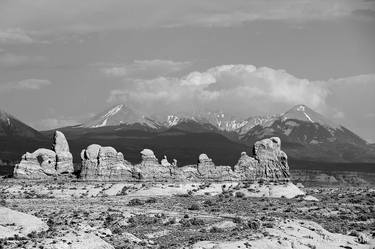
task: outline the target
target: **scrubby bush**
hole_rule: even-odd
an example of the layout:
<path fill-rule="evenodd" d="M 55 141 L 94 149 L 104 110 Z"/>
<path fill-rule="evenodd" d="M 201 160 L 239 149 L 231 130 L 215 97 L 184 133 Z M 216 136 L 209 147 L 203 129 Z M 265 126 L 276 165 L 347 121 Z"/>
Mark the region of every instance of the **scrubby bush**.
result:
<path fill-rule="evenodd" d="M 0 199 L 0 206 L 6 206 L 7 204 L 5 199 Z"/>
<path fill-rule="evenodd" d="M 156 203 L 157 201 L 157 199 L 153 197 L 152 197 L 148 199 L 147 198 L 146 203 L 150 203 L 148 204 L 152 203 Z"/>
<path fill-rule="evenodd" d="M 128 204 L 128 206 L 135 206 L 144 205 L 144 202 L 142 200 L 135 198 L 136 199 L 131 199 Z"/>
<path fill-rule="evenodd" d="M 211 227 L 210 231 L 209 229 L 210 233 L 219 233 L 224 232 L 224 229 L 216 227 L 217 226 L 212 226 L 214 227 Z"/>
<path fill-rule="evenodd" d="M 190 210 L 200 210 L 200 206 L 196 203 L 194 203 L 187 209 Z"/>
<path fill-rule="evenodd" d="M 235 195 L 235 197 L 240 198 L 246 197 L 244 196 L 246 195 L 242 192 L 236 192 Z"/>
<path fill-rule="evenodd" d="M 258 220 L 249 220 L 247 223 L 248 228 L 253 229 L 251 230 L 256 230 L 260 229 L 261 225 L 260 221 Z"/>

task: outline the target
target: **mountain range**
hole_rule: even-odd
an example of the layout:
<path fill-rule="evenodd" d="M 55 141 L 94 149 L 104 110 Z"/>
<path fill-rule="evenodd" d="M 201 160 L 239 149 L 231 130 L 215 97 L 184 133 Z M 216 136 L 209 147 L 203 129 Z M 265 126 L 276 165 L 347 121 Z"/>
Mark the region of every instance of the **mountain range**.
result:
<path fill-rule="evenodd" d="M 153 149 L 160 159 L 164 154 L 171 158 L 176 158 L 182 165 L 195 163 L 200 153 L 207 153 L 218 165 L 234 165 L 242 151 L 252 152 L 250 147 L 256 141 L 267 137 L 276 136 L 281 137 L 283 150 L 287 152 L 290 159 L 298 167 L 309 167 L 314 163 L 318 165 L 327 165 L 327 163 L 342 164 L 368 163 L 372 165 L 375 161 L 375 147 L 342 125 L 336 124 L 327 118 L 304 105 L 298 105 L 279 115 L 254 116 L 242 120 L 221 112 L 206 112 L 190 114 L 170 114 L 156 118 L 132 109 L 123 104 L 112 107 L 96 115 L 79 125 L 59 128 L 66 135 L 69 140 L 74 158 L 78 163 L 80 150 L 93 143 L 111 146 L 122 152 L 129 161 L 136 162 L 140 160 L 139 151 L 145 148 Z M 4 159 L 15 160 L 26 151 L 31 151 L 47 143 L 54 130 L 44 131 L 37 131 L 2 110 L 0 116 L 0 158 Z"/>

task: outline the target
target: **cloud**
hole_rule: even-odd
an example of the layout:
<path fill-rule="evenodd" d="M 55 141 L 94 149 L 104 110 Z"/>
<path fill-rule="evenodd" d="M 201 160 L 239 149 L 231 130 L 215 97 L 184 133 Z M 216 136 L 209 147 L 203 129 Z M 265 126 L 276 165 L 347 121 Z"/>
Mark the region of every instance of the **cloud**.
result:
<path fill-rule="evenodd" d="M 112 104 L 124 103 L 133 108 L 144 112 L 149 115 L 165 115 L 173 113 L 194 113 L 204 111 L 221 111 L 239 118 L 246 118 L 254 115 L 282 113 L 295 105 L 304 104 L 330 118 L 334 122 L 341 124 L 367 138 L 373 138 L 375 134 L 373 128 L 375 124 L 373 117 L 375 102 L 375 74 L 363 75 L 334 79 L 315 81 L 299 78 L 283 70 L 278 70 L 267 67 L 256 67 L 252 65 L 221 65 L 201 72 L 195 71 L 181 77 L 158 77 L 151 79 L 126 79 L 122 88 L 112 90 L 107 101 Z"/>
<path fill-rule="evenodd" d="M 71 119 L 62 117 L 60 118 L 50 118 L 42 119 L 38 121 L 34 122 L 31 123 L 31 126 L 38 130 L 44 131 L 42 130 L 48 130 L 62 127 L 71 126 L 79 124 L 79 122 L 73 119 Z"/>
<path fill-rule="evenodd" d="M 89 5 L 84 2 L 78 2 L 74 0 L 40 0 L 31 2 L 23 1 L 1 1 L 0 6 L 0 29 L 6 30 L 10 27 L 18 27 L 22 30 L 32 30 L 37 33 L 73 32 L 78 33 L 130 29 L 185 26 L 226 26 L 241 25 L 246 22 L 262 20 L 319 20 L 334 19 L 349 16 L 356 9 L 370 8 L 369 4 L 363 1 L 341 0 L 307 0 L 303 1 L 295 0 L 270 0 L 266 1 L 254 0 L 239 0 L 231 1 L 223 0 L 209 1 L 193 0 L 189 1 L 179 0 L 165 0 L 161 1 L 147 0 L 134 1 L 130 0 L 91 0 Z M 5 35 L 7 40 L 19 40 L 25 42 L 31 42 L 30 37 L 17 30 Z"/>
<path fill-rule="evenodd" d="M 11 44 L 19 44 L 17 43 L 25 44 L 29 44 L 34 42 L 34 38 L 33 40 L 30 35 L 25 32 L 24 30 L 18 29 L 9 29 L 7 30 L 0 30 L 0 43 Z"/>
<path fill-rule="evenodd" d="M 161 77 L 145 80 L 138 79 L 130 81 L 126 81 L 126 87 L 112 91 L 108 100 L 110 103 L 119 102 L 124 102 L 139 109 L 150 113 L 154 113 L 166 111 L 173 112 L 191 112 L 205 109 L 214 110 L 221 110 L 245 117 L 253 113 L 257 113 L 282 111 L 288 108 L 292 105 L 303 103 L 313 108 L 323 110 L 326 108 L 325 103 L 326 98 L 329 93 L 322 82 L 312 82 L 308 80 L 297 78 L 283 70 L 276 70 L 265 67 L 257 68 L 251 65 L 225 65 L 211 68 L 203 72 L 193 72 L 182 77 Z"/>
<path fill-rule="evenodd" d="M 154 60 L 136 60 L 131 63 L 127 64 L 113 64 L 99 63 L 100 71 L 106 75 L 112 77 L 131 77 L 129 78 L 135 77 L 139 78 L 140 77 L 152 77 L 168 75 L 172 73 L 180 71 L 190 66 L 191 62 L 179 62 L 168 60 L 162 60 L 156 59 Z"/>
<path fill-rule="evenodd" d="M 51 81 L 44 79 L 26 79 L 16 82 L 9 82 L 2 84 L 0 84 L 0 93 L 3 93 L 15 90 L 37 90 L 41 89 L 41 88 L 52 84 Z"/>
<path fill-rule="evenodd" d="M 0 51 L 0 67 L 11 68 L 13 68 L 23 66 L 34 66 L 38 64 L 42 63 L 46 61 L 46 58 L 42 56 L 31 56 L 21 55 L 10 53 L 8 53 Z"/>

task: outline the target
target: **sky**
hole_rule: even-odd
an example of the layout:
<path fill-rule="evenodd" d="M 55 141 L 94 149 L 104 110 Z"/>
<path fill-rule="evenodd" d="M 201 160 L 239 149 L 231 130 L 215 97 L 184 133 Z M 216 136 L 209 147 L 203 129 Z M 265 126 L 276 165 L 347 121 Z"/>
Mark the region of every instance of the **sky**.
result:
<path fill-rule="evenodd" d="M 282 113 L 298 104 L 304 104 L 352 130 L 368 141 L 375 142 L 375 0 L 205 0 L 106 0 L 77 1 L 73 0 L 0 0 L 0 107 L 36 129 L 43 130 L 79 123 L 115 104 L 123 103 L 137 110 L 150 114 L 174 113 L 201 110 L 223 111 L 240 118 L 258 115 Z"/>

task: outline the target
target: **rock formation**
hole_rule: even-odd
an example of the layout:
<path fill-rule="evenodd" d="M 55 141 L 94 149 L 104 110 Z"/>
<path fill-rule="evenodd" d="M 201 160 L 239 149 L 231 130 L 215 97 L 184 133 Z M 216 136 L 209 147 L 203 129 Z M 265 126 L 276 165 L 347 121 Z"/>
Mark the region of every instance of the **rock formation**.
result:
<path fill-rule="evenodd" d="M 234 167 L 234 171 L 238 174 L 242 180 L 249 180 L 256 181 L 254 180 L 277 181 L 288 181 L 290 176 L 289 171 L 289 167 L 287 161 L 287 157 L 286 153 L 281 150 L 281 140 L 277 137 L 272 137 L 272 138 L 260 140 L 255 143 L 253 149 L 253 157 L 248 156 L 246 153 L 242 153 L 242 154 L 238 162 Z"/>
<path fill-rule="evenodd" d="M 198 159 L 198 164 L 178 168 L 176 159 L 173 164 L 169 163 L 166 156 L 162 159 L 160 165 L 153 151 L 149 149 L 145 149 L 141 151 L 142 162 L 133 166 L 124 159 L 122 154 L 111 147 L 103 147 L 93 144 L 81 152 L 82 162 L 82 167 L 81 178 L 88 180 L 113 180 L 136 181 L 231 181 L 267 181 L 280 182 L 289 181 L 289 168 L 286 154 L 281 149 L 281 142 L 279 138 L 273 137 L 274 138 L 264 139 L 255 143 L 253 149 L 253 155 L 249 156 L 246 152 L 242 152 L 238 163 L 232 168 L 229 166 L 216 166 L 211 158 L 205 154 L 201 154 Z"/>
<path fill-rule="evenodd" d="M 73 164 L 73 159 L 72 155 L 69 151 L 69 146 L 67 141 L 63 133 L 56 131 L 54 137 L 53 150 L 46 149 L 42 148 L 38 149 L 32 153 L 26 152 L 22 157 L 20 163 L 16 165 L 13 174 L 15 178 L 34 179 L 43 179 L 48 178 L 52 176 L 56 176 L 65 173 L 71 173 L 74 171 Z"/>
<path fill-rule="evenodd" d="M 140 164 L 134 166 L 134 172 L 136 172 L 135 176 L 136 176 L 138 180 L 153 181 L 163 181 L 176 180 L 177 174 L 177 169 L 170 164 L 167 160 L 166 157 L 162 160 L 162 164 L 159 164 L 158 160 L 151 149 L 143 149 L 141 153 L 142 160 Z"/>
<path fill-rule="evenodd" d="M 205 180 L 220 181 L 227 181 L 231 180 L 235 177 L 231 168 L 232 167 L 226 166 L 215 166 L 211 158 L 209 158 L 206 154 L 202 154 L 199 156 L 197 169 L 199 174 L 199 178 L 201 178 Z"/>
<path fill-rule="evenodd" d="M 246 152 L 242 152 L 240 158 L 238 162 L 234 167 L 234 171 L 238 176 L 240 180 L 253 181 L 255 181 L 258 174 L 257 172 L 258 170 L 258 161 L 252 157 L 248 156 Z"/>
<path fill-rule="evenodd" d="M 59 131 L 56 131 L 54 137 L 54 141 L 53 148 L 56 154 L 56 160 L 57 164 L 56 166 L 56 170 L 58 174 L 65 172 L 72 172 L 75 170 L 72 168 L 73 162 L 73 157 L 69 150 L 69 145 L 63 133 Z"/>
<path fill-rule="evenodd" d="M 154 152 L 152 150 L 148 149 L 143 149 L 141 152 L 142 161 L 140 165 L 140 167 L 151 166 L 157 166 L 159 165 L 158 160 L 154 154 Z"/>
<path fill-rule="evenodd" d="M 123 155 L 121 152 L 117 152 L 113 147 L 103 147 L 96 144 L 92 144 L 85 149 L 81 151 L 82 166 L 81 170 L 80 177 L 85 180 L 132 180 L 132 167 L 130 163 L 125 160 Z"/>
<path fill-rule="evenodd" d="M 168 162 L 168 160 L 165 154 L 164 157 L 161 161 L 161 165 L 167 167 L 173 166 L 172 165 L 172 164 Z"/>

